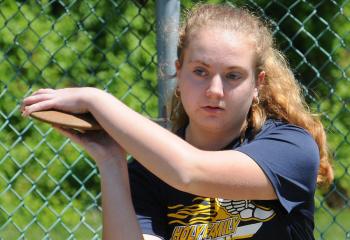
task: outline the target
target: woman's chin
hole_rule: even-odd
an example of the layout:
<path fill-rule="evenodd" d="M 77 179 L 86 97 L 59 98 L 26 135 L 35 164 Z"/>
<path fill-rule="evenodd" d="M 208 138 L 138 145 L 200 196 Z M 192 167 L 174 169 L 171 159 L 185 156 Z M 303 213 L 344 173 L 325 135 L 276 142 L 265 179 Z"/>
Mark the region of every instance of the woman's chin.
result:
<path fill-rule="evenodd" d="M 196 129 L 197 128 L 201 129 L 202 131 L 215 132 L 221 132 L 224 130 L 225 132 L 225 128 L 224 126 L 228 125 L 226 122 L 221 119 L 215 118 L 202 118 L 201 120 L 193 124 L 197 125 Z M 232 128 L 232 124 L 230 124 L 230 128 Z"/>

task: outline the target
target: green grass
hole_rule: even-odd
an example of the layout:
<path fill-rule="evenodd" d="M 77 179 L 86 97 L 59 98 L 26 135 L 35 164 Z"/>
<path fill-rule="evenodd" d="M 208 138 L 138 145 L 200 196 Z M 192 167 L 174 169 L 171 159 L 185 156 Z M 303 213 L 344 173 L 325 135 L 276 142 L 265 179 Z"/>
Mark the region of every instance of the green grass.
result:
<path fill-rule="evenodd" d="M 53 224 L 46 232 L 37 222 L 25 221 L 28 223 L 28 227 L 24 227 L 25 229 L 18 229 L 13 222 L 9 222 L 6 226 L 2 226 L 2 230 L 0 232 L 0 239 L 56 239 L 58 240 L 63 239 L 101 239 L 101 229 L 102 225 L 101 220 L 101 212 L 97 210 L 91 210 L 84 215 L 84 218 L 79 221 L 72 222 L 66 225 L 59 219 L 57 219 L 57 223 Z M 316 210 L 315 219 L 315 239 L 324 240 L 345 240 L 350 239 L 350 209 L 346 208 L 337 210 L 332 210 L 325 206 L 323 206 Z M 91 227 L 87 227 L 88 224 Z"/>
<path fill-rule="evenodd" d="M 49 226 L 45 226 L 41 223 L 36 221 L 32 221 L 29 219 L 21 219 L 27 222 L 27 226 L 23 227 L 20 223 L 12 221 L 7 223 L 3 226 L 1 226 L 0 234 L 0 238 L 5 240 L 10 239 L 55 239 L 59 240 L 64 239 L 80 239 L 84 240 L 91 239 L 101 239 L 101 232 L 102 228 L 101 217 L 101 212 L 97 210 L 90 210 L 84 214 L 84 215 L 80 220 L 76 221 L 71 221 L 66 225 L 61 219 L 57 219 L 54 223 Z"/>
<path fill-rule="evenodd" d="M 315 214 L 315 239 L 326 240 L 350 240 L 350 207 L 345 207 L 340 209 L 336 209 L 336 210 L 328 208 L 325 204 L 321 204 L 319 209 L 318 207 Z"/>

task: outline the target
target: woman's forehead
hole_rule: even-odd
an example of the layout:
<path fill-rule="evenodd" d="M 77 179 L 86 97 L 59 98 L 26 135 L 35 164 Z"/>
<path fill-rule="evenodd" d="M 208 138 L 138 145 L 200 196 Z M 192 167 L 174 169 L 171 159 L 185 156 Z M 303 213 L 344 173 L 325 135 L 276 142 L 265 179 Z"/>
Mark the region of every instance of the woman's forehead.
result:
<path fill-rule="evenodd" d="M 196 34 L 192 35 L 185 52 L 186 57 L 188 62 L 201 61 L 209 64 L 214 62 L 224 64 L 226 65 L 235 64 L 251 65 L 254 59 L 255 55 L 255 50 L 254 46 L 250 40 L 241 33 L 237 33 L 233 31 L 229 31 L 220 29 L 215 29 L 209 32 L 204 29 L 196 32 Z"/>

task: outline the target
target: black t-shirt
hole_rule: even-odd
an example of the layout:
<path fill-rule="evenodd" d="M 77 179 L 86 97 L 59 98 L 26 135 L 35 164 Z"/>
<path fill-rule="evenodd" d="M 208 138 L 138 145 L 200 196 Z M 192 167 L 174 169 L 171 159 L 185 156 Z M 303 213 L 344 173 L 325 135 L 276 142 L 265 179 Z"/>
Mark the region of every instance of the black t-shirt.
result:
<path fill-rule="evenodd" d="M 135 160 L 129 164 L 129 176 L 133 202 L 140 226 L 144 233 L 158 236 L 164 239 L 180 240 L 189 239 L 193 240 L 222 239 L 313 239 L 314 217 L 314 197 L 319 161 L 319 150 L 314 140 L 308 132 L 299 127 L 279 121 L 267 120 L 261 131 L 254 137 L 248 132 L 243 142 L 236 138 L 226 149 L 233 149 L 244 153 L 252 158 L 262 168 L 274 187 L 278 200 L 261 201 L 247 200 L 235 201 L 224 199 L 199 196 L 180 191 L 168 185 L 150 172 Z M 179 132 L 180 137 L 184 137 L 184 132 Z M 232 178 L 236 177 L 233 171 Z"/>

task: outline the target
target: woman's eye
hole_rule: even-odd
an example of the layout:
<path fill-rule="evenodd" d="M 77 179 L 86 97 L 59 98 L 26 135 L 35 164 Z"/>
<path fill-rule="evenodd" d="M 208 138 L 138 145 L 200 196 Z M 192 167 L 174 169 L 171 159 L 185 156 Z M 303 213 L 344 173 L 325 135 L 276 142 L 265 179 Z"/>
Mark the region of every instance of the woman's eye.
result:
<path fill-rule="evenodd" d="M 226 78 L 230 80 L 237 80 L 241 78 L 241 74 L 239 73 L 230 73 L 226 75 Z"/>
<path fill-rule="evenodd" d="M 204 69 L 198 68 L 193 71 L 197 76 L 205 77 L 207 74 L 207 73 Z"/>

